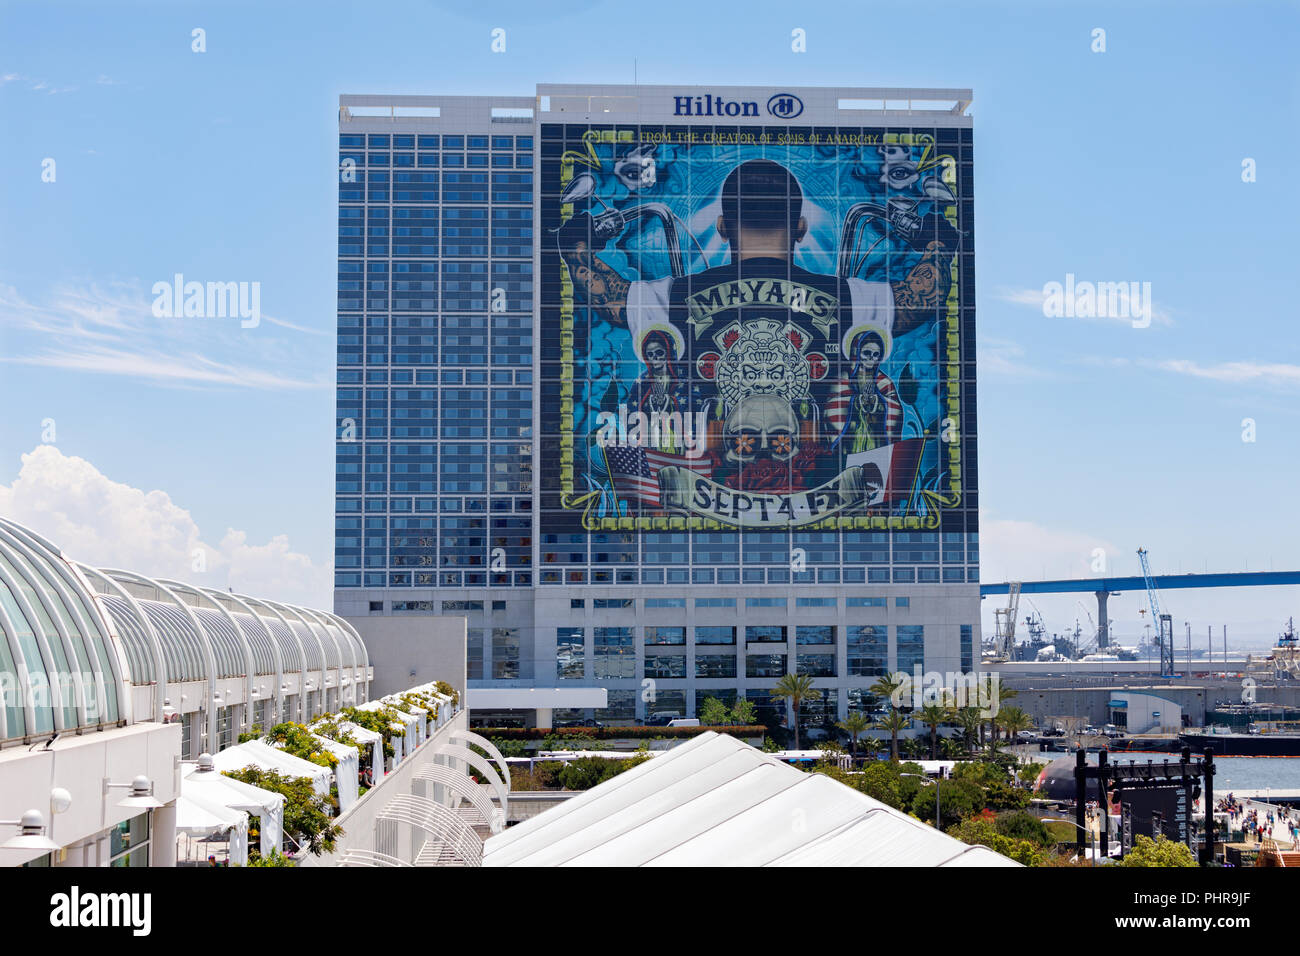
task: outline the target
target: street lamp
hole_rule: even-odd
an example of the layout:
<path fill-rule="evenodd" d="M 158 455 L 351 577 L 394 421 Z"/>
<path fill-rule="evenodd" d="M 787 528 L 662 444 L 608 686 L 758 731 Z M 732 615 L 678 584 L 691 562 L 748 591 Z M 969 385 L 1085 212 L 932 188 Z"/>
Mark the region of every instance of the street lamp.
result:
<path fill-rule="evenodd" d="M 19 827 L 19 833 L 0 844 L 0 848 L 7 849 L 52 851 L 61 849 L 61 845 L 46 836 L 47 830 L 43 815 L 37 809 L 30 809 L 23 814 L 19 821 L 0 821 L 0 826 Z"/>
<path fill-rule="evenodd" d="M 936 788 L 936 798 L 935 825 L 936 829 L 941 829 L 940 820 L 940 797 L 941 793 L 939 785 L 939 778 L 932 778 L 927 775 L 910 773 L 899 773 L 903 777 L 913 777 L 933 782 Z"/>

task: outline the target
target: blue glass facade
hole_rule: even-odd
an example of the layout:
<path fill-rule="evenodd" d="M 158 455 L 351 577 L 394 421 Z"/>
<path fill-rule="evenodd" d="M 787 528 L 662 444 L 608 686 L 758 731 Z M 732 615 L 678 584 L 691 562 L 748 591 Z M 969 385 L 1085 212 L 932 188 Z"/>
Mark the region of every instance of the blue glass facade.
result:
<path fill-rule="evenodd" d="M 695 711 L 705 695 L 762 702 L 774 680 L 791 671 L 810 674 L 825 693 L 805 720 L 873 706 L 864 689 L 889 670 L 969 670 L 978 660 L 978 548 L 974 346 L 972 147 L 969 119 L 948 112 L 915 117 L 908 130 L 924 129 L 955 161 L 956 197 L 948 214 L 961 232 L 948 335 L 962 347 L 940 380 L 907 384 L 913 391 L 934 388 L 962 423 L 956 468 L 963 493 L 938 524 L 917 518 L 885 526 L 695 527 L 669 518 L 636 528 L 618 520 L 579 520 L 581 487 L 562 493 L 574 425 L 563 408 L 573 383 L 560 358 L 572 349 L 557 313 L 570 281 L 540 224 L 564 210 L 556 169 L 565 161 L 610 181 L 610 164 L 582 166 L 582 130 L 625 125 L 669 137 L 690 126 L 671 126 L 672 97 L 621 88 L 538 87 L 538 98 L 442 97 L 440 111 L 402 118 L 401 109 L 429 110 L 433 97 L 384 98 L 392 107 L 361 115 L 372 97 L 343 97 L 339 134 L 335 608 L 362 627 L 365 615 L 461 615 L 468 619 L 469 679 L 490 684 L 605 687 L 608 709 L 567 715 L 615 721 Z M 610 374 L 619 386 L 592 399 L 611 403 L 643 374 L 639 363 L 599 369 L 603 353 L 589 343 L 575 375 L 590 383 Z M 620 103 L 640 95 L 640 107 L 622 116 L 591 105 L 606 93 Z M 870 120 L 856 114 L 817 128 L 867 130 Z M 830 90 L 800 122 L 836 110 Z M 712 180 L 691 186 L 702 195 L 720 187 Z"/>

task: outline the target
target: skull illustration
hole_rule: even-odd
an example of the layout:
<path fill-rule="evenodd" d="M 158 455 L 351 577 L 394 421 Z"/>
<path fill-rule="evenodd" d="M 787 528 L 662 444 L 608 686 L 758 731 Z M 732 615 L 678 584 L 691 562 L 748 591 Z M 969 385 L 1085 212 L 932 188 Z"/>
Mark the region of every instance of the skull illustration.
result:
<path fill-rule="evenodd" d="M 724 423 L 725 458 L 731 462 L 746 463 L 761 459 L 788 461 L 799 452 L 799 438 L 797 418 L 789 402 L 772 393 L 748 394 L 727 414 Z"/>

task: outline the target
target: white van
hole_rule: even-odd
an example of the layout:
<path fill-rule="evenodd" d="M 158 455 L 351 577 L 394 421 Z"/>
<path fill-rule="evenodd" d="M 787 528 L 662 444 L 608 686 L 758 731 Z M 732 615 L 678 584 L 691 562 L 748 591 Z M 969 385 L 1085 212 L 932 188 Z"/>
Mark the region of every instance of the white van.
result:
<path fill-rule="evenodd" d="M 667 726 L 672 727 L 700 727 L 701 725 L 699 718 L 676 718 L 669 721 Z"/>

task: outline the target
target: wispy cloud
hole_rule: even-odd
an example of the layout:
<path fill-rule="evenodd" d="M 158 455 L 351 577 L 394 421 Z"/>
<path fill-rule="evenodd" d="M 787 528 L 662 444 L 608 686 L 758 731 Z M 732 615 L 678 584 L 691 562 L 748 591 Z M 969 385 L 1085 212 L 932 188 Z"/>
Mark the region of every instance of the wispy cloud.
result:
<path fill-rule="evenodd" d="M 1276 386 L 1300 386 L 1300 365 L 1246 361 L 1237 361 L 1206 365 L 1187 359 L 1167 359 L 1159 361 L 1145 361 L 1141 364 L 1177 374 L 1227 383 L 1258 383 Z"/>
<path fill-rule="evenodd" d="M 221 362 L 194 353 L 172 354 L 91 347 L 72 352 L 50 352 L 7 359 L 13 363 L 133 377 L 175 384 L 229 386 L 258 389 L 313 389 L 327 387 L 328 382 L 290 378 L 275 372 Z"/>
<path fill-rule="evenodd" d="M 1025 380 L 1051 377 L 1050 373 L 1028 359 L 1025 349 L 1018 342 L 985 336 L 979 340 L 977 351 L 977 360 L 980 377 Z"/>
<path fill-rule="evenodd" d="M 243 330 L 236 319 L 155 318 L 150 300 L 138 283 L 116 281 L 68 283 L 53 290 L 43 302 L 30 301 L 12 286 L 0 286 L 0 325 L 13 331 L 4 363 L 119 376 L 175 387 L 232 387 L 263 390 L 323 389 L 330 387 L 330 377 L 317 371 L 322 367 L 299 342 L 302 333 L 318 337 L 329 333 L 262 315 L 268 324 L 289 331 L 288 337 L 265 326 Z"/>
<path fill-rule="evenodd" d="M 14 84 L 24 87 L 30 91 L 50 95 L 74 91 L 79 88 L 75 86 L 60 86 L 41 79 L 36 79 L 16 73 L 0 74 L 0 86 Z"/>

